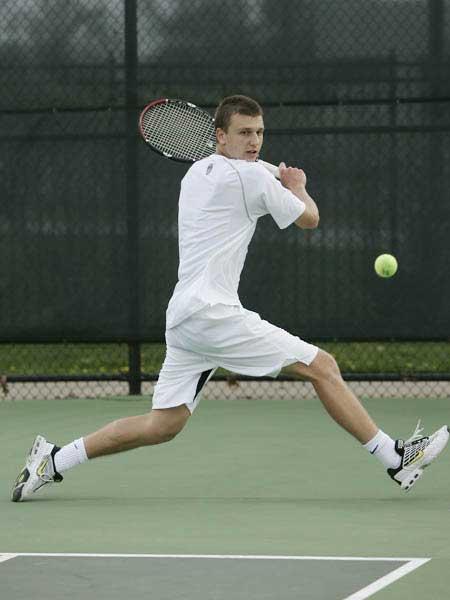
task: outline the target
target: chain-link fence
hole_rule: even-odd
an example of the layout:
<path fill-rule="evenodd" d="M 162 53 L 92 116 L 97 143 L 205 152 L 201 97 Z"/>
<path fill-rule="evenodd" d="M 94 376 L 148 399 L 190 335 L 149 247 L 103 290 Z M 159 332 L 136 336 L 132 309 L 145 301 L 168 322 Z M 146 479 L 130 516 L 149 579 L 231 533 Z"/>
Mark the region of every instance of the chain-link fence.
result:
<path fill-rule="evenodd" d="M 164 344 L 48 344 L 21 344 L 0 344 L 0 400 L 105 396 L 120 396 L 139 393 L 151 395 L 165 354 Z M 450 391 L 449 356 L 449 342 L 380 342 L 324 342 L 319 344 L 337 358 L 346 379 L 361 397 L 448 397 Z M 251 379 L 219 369 L 214 379 L 204 390 L 207 398 L 308 398 L 314 396 L 313 388 L 308 384 L 281 376 L 277 382 L 270 378 Z"/>
<path fill-rule="evenodd" d="M 416 379 L 422 395 L 446 394 L 450 370 L 450 312 L 445 304 L 450 294 L 448 229 L 450 176 L 450 4 L 447 0 L 386 2 L 382 0 L 303 1 L 235 0 L 125 0 L 57 3 L 40 0 L 7 0 L 0 5 L 0 174 L 0 344 L 2 387 L 9 397 L 53 395 L 131 393 L 151 390 L 163 355 L 165 310 L 177 276 L 177 201 L 179 182 L 187 167 L 169 162 L 149 152 L 137 135 L 138 110 L 151 99 L 168 96 L 188 99 L 211 111 L 224 95 L 241 92 L 254 97 L 265 107 L 266 137 L 264 159 L 302 165 L 308 176 L 308 188 L 321 210 L 321 227 L 313 232 L 279 231 L 269 219 L 261 220 L 249 252 L 240 287 L 242 303 L 277 324 L 334 352 L 348 379 L 366 380 L 366 393 L 411 394 L 410 384 L 396 388 L 378 381 Z M 236 382 L 233 375 L 222 374 L 228 381 L 217 384 L 218 394 L 236 395 L 240 389 L 267 389 L 259 394 L 281 394 L 281 384 Z M 396 255 L 401 268 L 391 281 L 377 278 L 373 270 L 374 257 L 386 251 Z M 300 382 L 285 389 L 299 390 Z"/>

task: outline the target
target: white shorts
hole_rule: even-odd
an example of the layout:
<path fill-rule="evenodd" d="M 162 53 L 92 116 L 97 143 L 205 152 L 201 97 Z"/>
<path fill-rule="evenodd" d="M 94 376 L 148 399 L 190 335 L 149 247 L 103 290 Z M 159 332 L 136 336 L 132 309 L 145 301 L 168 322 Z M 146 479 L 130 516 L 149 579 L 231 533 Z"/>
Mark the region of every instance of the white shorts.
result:
<path fill-rule="evenodd" d="M 235 373 L 251 376 L 266 376 L 277 377 L 282 368 L 299 361 L 309 366 L 317 354 L 318 348 L 260 318 L 257 313 L 247 310 L 240 306 L 219 304 L 203 308 L 173 328 L 166 330 L 166 355 L 153 396 L 153 409 L 164 409 L 186 404 L 191 414 L 199 403 L 201 390 L 217 368 L 221 367 Z"/>

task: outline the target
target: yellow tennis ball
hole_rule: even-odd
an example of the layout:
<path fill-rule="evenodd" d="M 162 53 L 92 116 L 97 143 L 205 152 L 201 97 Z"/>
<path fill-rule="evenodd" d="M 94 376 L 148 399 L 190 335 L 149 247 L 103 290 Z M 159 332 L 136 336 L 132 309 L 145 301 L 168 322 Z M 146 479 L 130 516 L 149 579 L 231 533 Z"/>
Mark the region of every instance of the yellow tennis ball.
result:
<path fill-rule="evenodd" d="M 398 268 L 398 263 L 396 259 L 393 255 L 387 254 L 382 254 L 376 258 L 374 265 L 375 270 L 377 274 L 381 277 L 386 278 L 392 277 L 396 272 Z"/>

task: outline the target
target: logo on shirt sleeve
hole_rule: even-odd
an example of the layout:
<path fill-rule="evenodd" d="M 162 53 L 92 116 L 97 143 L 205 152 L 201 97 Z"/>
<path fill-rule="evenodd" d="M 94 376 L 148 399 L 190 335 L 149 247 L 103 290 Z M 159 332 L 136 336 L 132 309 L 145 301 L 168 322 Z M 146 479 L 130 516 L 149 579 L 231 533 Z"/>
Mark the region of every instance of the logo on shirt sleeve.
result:
<path fill-rule="evenodd" d="M 213 163 L 210 163 L 207 168 L 206 173 L 206 175 L 209 175 L 211 172 L 213 168 Z"/>

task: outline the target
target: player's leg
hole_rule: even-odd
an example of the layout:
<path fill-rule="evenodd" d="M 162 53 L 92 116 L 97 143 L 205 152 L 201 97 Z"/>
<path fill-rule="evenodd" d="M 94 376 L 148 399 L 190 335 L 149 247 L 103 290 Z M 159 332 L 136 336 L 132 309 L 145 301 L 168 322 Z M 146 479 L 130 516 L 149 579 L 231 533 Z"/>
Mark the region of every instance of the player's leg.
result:
<path fill-rule="evenodd" d="M 423 469 L 431 464 L 447 445 L 449 438 L 449 430 L 447 426 L 443 426 L 430 436 L 422 436 L 419 424 L 411 437 L 405 441 L 393 439 L 377 427 L 373 420 L 342 378 L 338 365 L 332 356 L 323 351 L 319 350 L 314 360 L 308 365 L 298 362 L 292 364 L 285 368 L 286 371 L 312 383 L 319 398 L 328 412 L 336 422 L 363 444 L 365 448 L 385 466 L 389 475 L 407 492 L 423 474 Z"/>
<path fill-rule="evenodd" d="M 380 430 L 356 396 L 352 392 L 343 379 L 339 368 L 334 358 L 329 354 L 319 349 L 315 358 L 308 365 L 301 362 L 296 362 L 283 369 L 288 373 L 311 382 L 318 396 L 324 407 L 335 422 L 352 435 L 370 452 L 383 463 L 386 468 L 398 468 L 401 459 L 395 449 L 395 441 L 385 433 Z"/>
<path fill-rule="evenodd" d="M 202 389 L 214 371 L 215 367 L 194 353 L 171 347 L 168 343 L 166 357 L 153 396 L 153 410 L 147 414 L 124 418 L 111 422 L 95 432 L 74 441 L 61 448 L 49 442 L 41 436 L 36 437 L 25 464 L 14 484 L 11 499 L 15 502 L 20 502 L 29 497 L 44 485 L 62 481 L 62 473 L 91 459 L 140 447 L 158 444 L 171 440 L 182 430 L 199 401 Z"/>
<path fill-rule="evenodd" d="M 404 442 L 400 440 L 395 441 L 378 427 L 344 381 L 334 358 L 316 347 L 261 319 L 258 314 L 238 306 L 215 305 L 204 310 L 179 327 L 190 346 L 216 364 L 234 372 L 252 376 L 277 376 L 282 368 L 290 366 L 289 370 L 299 377 L 310 380 L 326 409 L 335 421 L 362 443 L 366 449 L 385 465 L 390 476 L 406 490 L 410 489 L 426 467 L 439 455 L 448 442 L 449 434 L 446 425 L 430 436 L 422 436 L 417 428 L 412 437 Z"/>
<path fill-rule="evenodd" d="M 327 411 L 336 422 L 364 445 L 375 436 L 379 429 L 360 402 L 346 384 L 341 375 L 340 370 L 334 358 L 320 349 L 310 365 L 297 362 L 289 366 L 285 370 L 294 375 L 311 382 L 319 398 Z"/>
<path fill-rule="evenodd" d="M 172 440 L 184 427 L 191 414 L 185 404 L 171 408 L 153 410 L 149 413 L 141 415 L 123 418 L 112 422 L 84 438 L 84 443 L 86 454 L 89 459 L 125 451 L 144 446 L 160 444 Z M 58 453 L 55 458 L 58 465 Z"/>
<path fill-rule="evenodd" d="M 35 439 L 24 466 L 14 484 L 11 497 L 12 501 L 17 502 L 23 501 L 45 485 L 63 481 L 62 473 L 96 457 L 117 453 L 143 446 L 159 444 L 173 439 L 184 427 L 191 413 L 184 404 L 176 407 L 158 410 L 152 410 L 150 413 L 121 419 L 111 422 L 95 432 L 74 441 L 61 448 L 38 435 Z"/>

